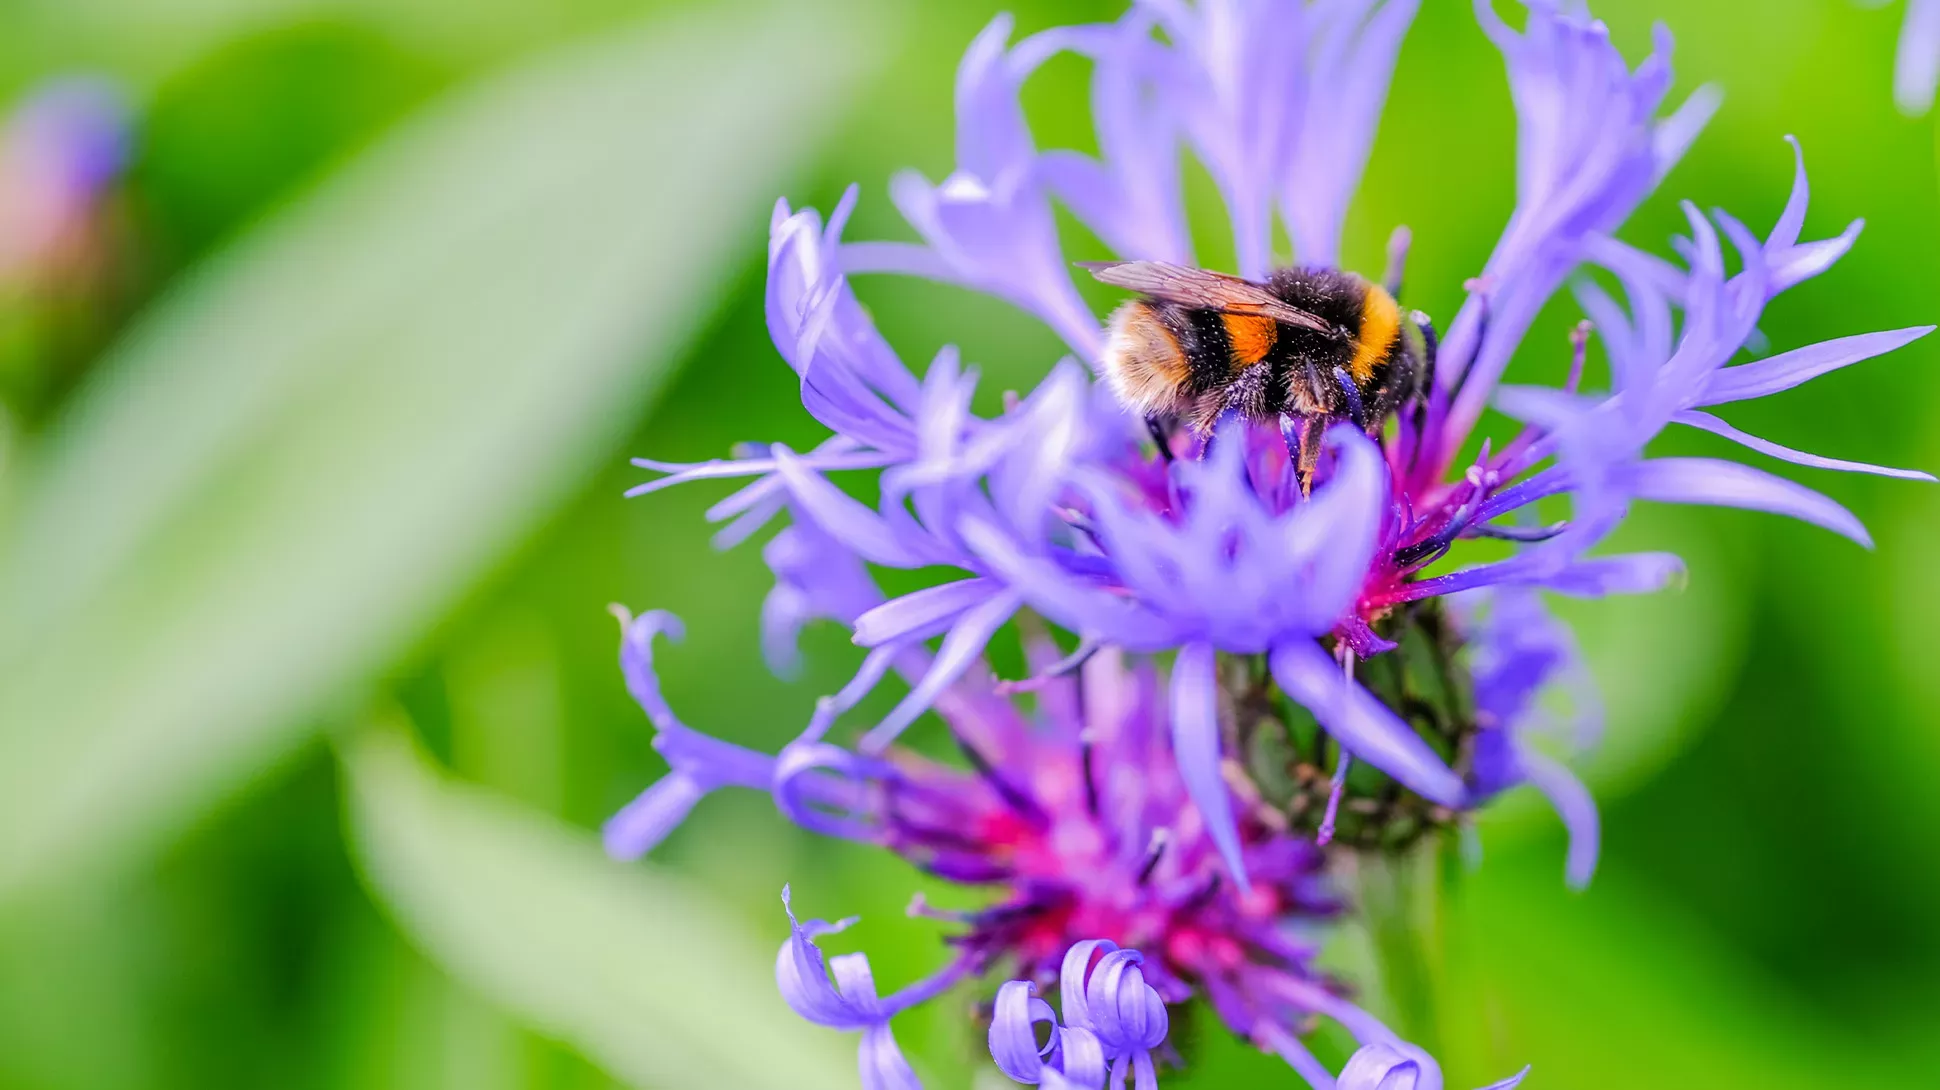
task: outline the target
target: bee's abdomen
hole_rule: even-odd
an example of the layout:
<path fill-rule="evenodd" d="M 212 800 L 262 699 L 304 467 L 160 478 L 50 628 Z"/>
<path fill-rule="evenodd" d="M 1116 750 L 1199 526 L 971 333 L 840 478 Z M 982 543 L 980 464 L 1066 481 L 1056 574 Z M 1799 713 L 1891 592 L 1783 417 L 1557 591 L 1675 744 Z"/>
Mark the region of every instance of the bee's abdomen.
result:
<path fill-rule="evenodd" d="M 1195 396 L 1224 388 L 1231 380 L 1236 369 L 1234 358 L 1234 339 L 1226 321 L 1227 316 L 1212 310 L 1177 308 L 1175 315 L 1182 326 L 1181 339 L 1190 368 L 1189 389 Z"/>
<path fill-rule="evenodd" d="M 1103 360 L 1105 374 L 1121 402 L 1144 414 L 1177 412 L 1187 403 L 1184 394 L 1192 379 L 1191 330 L 1184 328 L 1176 309 L 1144 300 L 1133 300 L 1121 305 L 1111 316 L 1108 341 Z"/>

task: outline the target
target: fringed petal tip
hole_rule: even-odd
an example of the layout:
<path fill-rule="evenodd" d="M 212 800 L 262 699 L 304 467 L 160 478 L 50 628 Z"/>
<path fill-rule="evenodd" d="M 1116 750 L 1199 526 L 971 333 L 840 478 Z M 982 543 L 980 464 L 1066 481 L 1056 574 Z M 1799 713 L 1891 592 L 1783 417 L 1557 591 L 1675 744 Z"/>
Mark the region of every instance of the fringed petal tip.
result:
<path fill-rule="evenodd" d="M 1521 1084 L 1531 1069 L 1528 1064 L 1522 1070 L 1507 1078 L 1482 1088 L 1480 1090 L 1513 1090 Z"/>
<path fill-rule="evenodd" d="M 814 939 L 820 935 L 838 933 L 854 922 L 854 917 L 831 924 L 815 918 L 802 923 L 792 910 L 791 886 L 783 885 L 782 902 L 790 923 L 791 935 L 781 946 L 776 963 L 777 986 L 787 1004 L 800 1016 L 819 1025 L 842 1030 L 859 1030 L 881 1020 L 872 980 L 865 960 L 844 962 L 846 987 L 830 979 L 829 965 Z"/>
<path fill-rule="evenodd" d="M 663 610 L 650 610 L 636 615 L 622 603 L 608 603 L 607 610 L 621 625 L 623 646 L 643 648 L 649 647 L 654 636 L 662 636 L 677 644 L 685 638 L 684 624 L 676 614 Z"/>

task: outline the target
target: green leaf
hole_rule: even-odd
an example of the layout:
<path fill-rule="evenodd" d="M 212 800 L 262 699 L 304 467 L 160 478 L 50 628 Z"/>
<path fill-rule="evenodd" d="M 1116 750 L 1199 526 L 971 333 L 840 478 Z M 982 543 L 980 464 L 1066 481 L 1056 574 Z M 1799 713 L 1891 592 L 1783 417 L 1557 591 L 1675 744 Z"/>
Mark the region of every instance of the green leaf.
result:
<path fill-rule="evenodd" d="M 834 1090 L 855 1086 L 854 1060 L 840 1035 L 817 1029 L 789 1013 L 773 983 L 773 958 L 785 931 L 777 899 L 773 945 L 736 929 L 720 905 L 661 871 L 613 863 L 582 833 L 488 792 L 445 780 L 417 754 L 400 729 L 381 727 L 364 732 L 343 751 L 351 842 L 366 883 L 408 935 L 455 976 L 544 1032 L 566 1040 L 608 1071 L 636 1085 L 664 1090 L 731 1088 L 738 1090 Z"/>
<path fill-rule="evenodd" d="M 734 6 L 579 46 L 460 93 L 413 121 L 175 292 L 131 334 L 47 445 L 0 542 L 0 829 L 0 890 L 157 842 L 293 745 L 307 722 L 395 660 L 593 467 L 622 457 L 616 445 L 736 268 L 757 258 L 769 204 L 835 120 L 874 48 L 871 39 L 824 12 Z"/>

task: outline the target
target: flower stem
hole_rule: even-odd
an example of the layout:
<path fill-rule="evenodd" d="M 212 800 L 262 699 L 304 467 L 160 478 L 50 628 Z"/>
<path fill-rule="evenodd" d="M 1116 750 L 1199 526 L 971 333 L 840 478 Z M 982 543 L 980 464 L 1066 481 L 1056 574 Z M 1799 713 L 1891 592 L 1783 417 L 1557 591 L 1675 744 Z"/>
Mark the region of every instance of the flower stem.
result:
<path fill-rule="evenodd" d="M 1365 977 L 1369 997 L 1400 1036 L 1436 1054 L 1444 1028 L 1437 1000 L 1444 992 L 1448 969 L 1445 949 L 1444 888 L 1460 870 L 1449 857 L 1447 838 L 1431 835 L 1400 852 L 1342 852 L 1337 863 L 1344 893 L 1350 898 L 1355 919 L 1364 930 L 1372 971 Z"/>

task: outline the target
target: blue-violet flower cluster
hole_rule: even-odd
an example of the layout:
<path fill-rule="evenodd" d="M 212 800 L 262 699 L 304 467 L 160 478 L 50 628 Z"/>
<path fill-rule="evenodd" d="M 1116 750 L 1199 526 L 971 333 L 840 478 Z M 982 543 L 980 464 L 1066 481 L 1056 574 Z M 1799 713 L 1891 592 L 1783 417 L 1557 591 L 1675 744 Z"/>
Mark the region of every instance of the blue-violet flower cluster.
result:
<path fill-rule="evenodd" d="M 125 166 L 129 151 L 127 109 L 119 93 L 110 85 L 91 77 L 70 76 L 44 83 L 18 105 L 0 131 L 0 288 L 57 276 L 65 266 L 87 259 L 100 199 Z"/>
<path fill-rule="evenodd" d="M 1360 846 L 1393 848 L 1404 809 L 1411 829 L 1444 827 L 1497 794 L 1528 783 L 1549 797 L 1570 831 L 1569 879 L 1587 882 L 1597 855 L 1595 806 L 1553 748 L 1546 690 L 1567 687 L 1577 714 L 1560 741 L 1570 749 L 1594 732 L 1597 706 L 1569 633 L 1545 612 L 1543 594 L 1589 597 L 1656 590 L 1681 572 L 1675 556 L 1599 550 L 1636 500 L 1721 505 L 1787 514 L 1868 544 L 1859 521 L 1824 494 L 1734 460 L 1645 456 L 1652 438 L 1678 423 L 1808 468 L 1932 478 L 1798 451 L 1740 431 L 1710 409 L 1778 392 L 1909 343 L 1932 327 L 1860 334 L 1736 363 L 1772 299 L 1835 264 L 1859 232 L 1803 241 L 1808 192 L 1802 152 L 1783 214 L 1762 237 L 1726 213 L 1685 207 L 1689 230 L 1665 259 L 1612 237 L 1696 138 L 1719 100 L 1708 88 L 1669 108 L 1670 35 L 1633 69 L 1580 3 L 1532 0 L 1520 31 L 1479 0 L 1475 16 L 1503 56 L 1519 126 L 1516 207 L 1440 345 L 1431 389 L 1387 421 L 1331 428 L 1309 494 L 1275 425 L 1228 417 L 1209 434 L 1160 424 L 1155 436 L 1095 378 L 1106 338 L 1060 242 L 1059 206 L 1124 259 L 1195 263 L 1182 201 L 1181 152 L 1204 164 L 1229 212 L 1239 275 L 1260 279 L 1275 265 L 1273 223 L 1282 222 L 1301 266 L 1332 267 L 1416 0 L 1141 0 L 1118 22 L 1052 29 L 1015 41 L 1000 17 L 973 41 L 957 75 L 957 165 L 943 180 L 899 174 L 889 194 L 920 242 L 845 241 L 855 188 L 827 215 L 778 203 L 771 225 L 765 316 L 825 442 L 698 464 L 636 463 L 663 474 L 634 495 L 697 479 L 745 479 L 710 512 L 727 547 L 781 521 L 764 552 L 777 580 L 764 608 L 765 656 L 778 672 L 793 669 L 799 629 L 817 619 L 847 626 L 867 657 L 778 755 L 731 745 L 683 724 L 659 694 L 653 638 L 679 632 L 668 614 L 623 615 L 622 667 L 672 771 L 609 823 L 607 845 L 623 858 L 649 851 L 709 792 L 731 786 L 768 792 L 786 818 L 815 832 L 884 846 L 938 876 L 992 891 L 988 909 L 952 914 L 951 956 L 936 975 L 881 998 L 860 954 L 824 961 L 813 941 L 829 924 L 797 924 L 776 968 L 783 993 L 805 1018 L 860 1034 L 865 1087 L 917 1086 L 887 1027 L 901 1009 L 1000 967 L 1018 979 L 998 990 L 989 1031 L 993 1058 L 1012 1079 L 1044 1085 L 1155 1085 L 1168 1005 L 1200 997 L 1230 1028 L 1285 1059 L 1314 1086 L 1441 1086 L 1433 1061 L 1388 1031 L 1313 967 L 1317 931 L 1342 910 L 1325 876 L 1330 840 L 1352 820 L 1372 829 Z M 917 374 L 878 333 L 850 280 L 871 273 L 917 276 L 994 294 L 1042 320 L 1071 350 L 1035 388 L 990 417 L 972 410 L 978 375 L 947 348 Z M 1045 60 L 1069 52 L 1091 62 L 1098 156 L 1037 148 L 1018 101 L 1020 87 Z M 1537 314 L 1572 276 L 1588 325 L 1557 359 L 1558 386 L 1502 386 L 1502 373 Z M 1300 1042 L 1317 1015 L 1339 1022 L 1363 1046 L 1337 1081 Z M 893 672 L 908 692 L 851 745 L 838 741 L 848 713 Z M 1292 747 L 1296 806 L 1275 786 L 1250 742 L 1265 721 Z M 995 681 L 984 651 L 1015 620 L 1032 673 L 1022 682 Z M 962 761 L 925 759 L 897 742 L 926 713 L 940 718 Z M 949 569 L 952 580 L 892 598 L 878 589 L 875 569 Z M 1443 562 L 1459 540 L 1506 540 L 1507 558 L 1463 566 Z M 1583 388 L 1588 327 L 1610 361 L 1608 391 Z M 1441 695 L 1421 698 L 1410 647 L 1432 651 Z M 1490 405 L 1522 425 L 1514 435 L 1477 439 L 1476 423 Z M 858 501 L 833 478 L 872 474 L 877 501 Z M 1349 773 L 1380 777 L 1388 803 L 1356 796 Z M 1057 985 L 1062 1016 L 1035 993 Z"/>

